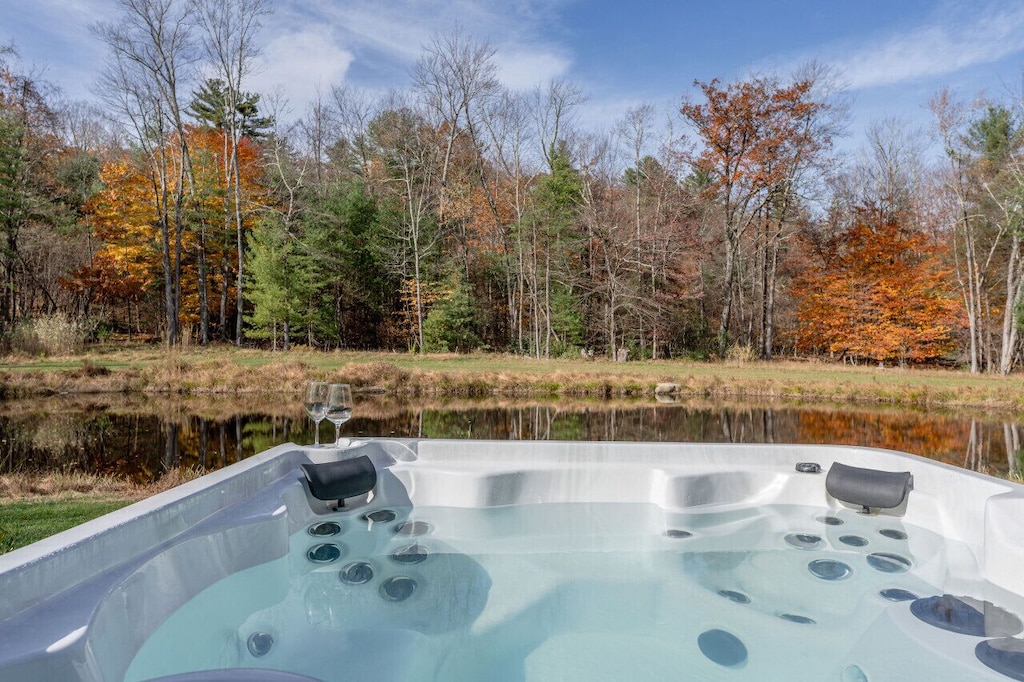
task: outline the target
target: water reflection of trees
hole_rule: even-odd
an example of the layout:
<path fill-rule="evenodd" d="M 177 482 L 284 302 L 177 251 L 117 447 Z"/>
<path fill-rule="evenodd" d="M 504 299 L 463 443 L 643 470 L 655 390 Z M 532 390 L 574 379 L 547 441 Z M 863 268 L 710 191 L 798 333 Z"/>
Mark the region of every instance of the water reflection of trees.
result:
<path fill-rule="evenodd" d="M 348 435 L 441 438 L 760 443 L 823 443 L 861 445 L 907 451 L 958 466 L 999 475 L 1022 470 L 1021 423 L 978 415 L 826 406 L 790 406 L 771 404 L 654 403 L 643 400 L 607 401 L 532 401 L 490 398 L 411 402 L 388 396 L 363 395 L 358 398 L 356 416 L 344 428 Z M 222 467 L 282 442 L 313 442 L 312 426 L 299 405 L 274 398 L 203 397 L 183 399 L 137 396 L 97 396 L 0 403 L 0 471 L 79 470 L 130 475 L 140 480 L 152 480 L 172 467 L 195 466 L 210 469 Z M 332 428 L 325 422 L 321 436 L 330 439 Z"/>

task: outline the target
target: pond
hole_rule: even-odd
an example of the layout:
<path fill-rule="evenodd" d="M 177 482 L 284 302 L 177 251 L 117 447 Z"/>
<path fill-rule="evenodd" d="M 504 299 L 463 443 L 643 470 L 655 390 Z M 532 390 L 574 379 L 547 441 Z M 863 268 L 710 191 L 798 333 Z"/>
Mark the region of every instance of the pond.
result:
<path fill-rule="evenodd" d="M 1007 417 L 901 409 L 871 409 L 853 406 L 789 405 L 774 403 L 719 404 L 696 401 L 664 403 L 649 399 L 601 401 L 481 399 L 471 400 L 411 400 L 381 395 L 357 395 L 355 415 L 344 427 L 344 435 L 515 440 L 678 441 L 701 442 L 847 444 L 895 449 L 997 476 L 1024 471 L 1024 423 Z M 219 468 L 283 442 L 312 443 L 314 433 L 298 399 L 289 402 L 276 397 L 172 398 L 139 396 L 82 396 L 0 402 L 0 473 L 70 471 L 127 475 L 140 482 L 151 482 L 173 467 Z M 333 438 L 333 425 L 321 423 L 321 439 Z"/>

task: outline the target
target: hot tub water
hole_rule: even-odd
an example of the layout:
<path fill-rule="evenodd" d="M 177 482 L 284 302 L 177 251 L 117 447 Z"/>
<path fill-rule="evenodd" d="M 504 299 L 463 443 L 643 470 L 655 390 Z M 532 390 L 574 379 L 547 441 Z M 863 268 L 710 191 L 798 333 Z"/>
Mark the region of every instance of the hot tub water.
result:
<path fill-rule="evenodd" d="M 969 548 L 894 518 L 794 505 L 769 505 L 700 513 L 670 512 L 650 503 L 545 503 L 493 507 L 391 506 L 379 497 L 371 505 L 322 516 L 291 536 L 288 556 L 232 575 L 204 590 L 173 614 L 140 648 L 124 678 L 132 682 L 192 670 L 255 667 L 289 671 L 324 680 L 372 680 L 381 682 L 669 679 L 786 681 L 803 680 L 1006 680 L 979 662 L 973 648 L 995 637 L 1020 632 L 1021 599 L 973 578 L 977 565 Z M 928 624 L 912 613 L 912 607 L 949 592 L 986 599 L 1007 632 L 957 634 Z"/>

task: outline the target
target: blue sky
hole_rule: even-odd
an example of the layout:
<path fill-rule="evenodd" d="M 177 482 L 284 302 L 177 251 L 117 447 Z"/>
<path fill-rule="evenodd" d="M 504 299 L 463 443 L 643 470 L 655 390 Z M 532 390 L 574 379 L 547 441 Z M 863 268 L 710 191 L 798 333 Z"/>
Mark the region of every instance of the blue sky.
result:
<path fill-rule="evenodd" d="M 409 84 L 409 69 L 432 34 L 460 23 L 466 33 L 494 44 L 502 80 L 512 88 L 528 88 L 560 76 L 578 83 L 590 98 L 580 113 L 580 123 L 591 129 L 609 129 L 627 108 L 649 101 L 664 117 L 671 116 L 696 79 L 720 78 L 727 82 L 755 73 L 787 75 L 811 59 L 839 69 L 854 97 L 848 146 L 854 148 L 869 121 L 886 116 L 900 116 L 925 129 L 931 123 L 926 102 L 940 87 L 950 86 L 968 101 L 981 94 L 1005 100 L 1020 88 L 1024 66 L 1024 0 L 746 0 L 721 3 L 685 0 L 293 0 L 267 0 L 275 13 L 264 21 L 262 68 L 247 87 L 258 92 L 282 91 L 297 117 L 318 88 L 347 82 L 375 91 Z M 104 59 L 104 49 L 86 29 L 91 22 L 117 18 L 118 0 L 0 0 L 10 6 L 0 21 L 0 43 L 13 41 L 24 63 L 75 99 L 91 99 L 90 87 Z"/>

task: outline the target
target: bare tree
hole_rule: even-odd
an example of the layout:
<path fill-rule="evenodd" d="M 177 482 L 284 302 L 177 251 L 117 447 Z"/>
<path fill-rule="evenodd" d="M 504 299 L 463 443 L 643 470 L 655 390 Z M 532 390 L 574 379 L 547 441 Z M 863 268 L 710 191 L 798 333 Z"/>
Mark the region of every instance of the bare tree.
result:
<path fill-rule="evenodd" d="M 529 189 L 536 174 L 530 162 L 529 147 L 533 143 L 530 104 L 526 96 L 504 89 L 501 95 L 486 101 L 482 123 L 487 135 L 491 162 L 501 174 L 503 183 L 496 182 L 495 186 L 505 186 L 506 200 L 511 206 L 515 219 L 511 225 L 500 225 L 509 329 L 514 336 L 517 350 L 524 353 L 526 289 L 525 281 L 527 256 L 525 251 L 524 218 L 528 204 Z"/>
<path fill-rule="evenodd" d="M 481 136 L 481 117 L 486 108 L 486 101 L 496 96 L 500 90 L 494 58 L 495 50 L 488 42 L 467 38 L 458 25 L 448 33 L 435 35 L 425 47 L 424 53 L 413 69 L 414 90 L 420 95 L 435 127 L 444 132 L 445 138 L 440 168 L 438 218 L 441 226 L 449 226 L 452 189 L 449 178 L 457 141 L 464 135 L 472 151 L 475 173 L 493 214 L 497 211 L 487 178 L 482 155 L 486 138 Z M 469 274 L 468 240 L 464 221 L 459 221 L 454 225 L 465 277 Z"/>
<path fill-rule="evenodd" d="M 986 194 L 998 208 L 1000 233 L 1009 232 L 1009 241 L 1004 256 L 1004 295 L 998 370 L 1003 375 L 1009 374 L 1013 366 L 1019 343 L 1018 307 L 1024 292 L 1024 254 L 1022 250 L 1021 226 L 1024 222 L 1024 207 L 1021 196 L 1024 185 L 1024 160 L 1015 156 L 1008 159 L 1000 183 L 984 182 L 982 186 Z"/>
<path fill-rule="evenodd" d="M 529 221 L 528 259 L 525 265 L 528 273 L 527 283 L 533 326 L 532 330 L 534 351 L 537 357 L 550 355 L 551 340 L 556 337 L 553 322 L 554 312 L 552 294 L 558 278 L 559 254 L 553 249 L 560 241 L 556 235 L 549 234 L 549 227 L 533 219 Z M 534 90 L 532 105 L 540 150 L 551 174 L 555 173 L 560 160 L 570 160 L 573 139 L 576 133 L 574 126 L 576 110 L 586 99 L 578 85 L 562 79 L 553 79 L 545 87 Z"/>
<path fill-rule="evenodd" d="M 378 152 L 386 165 L 388 182 L 402 209 L 400 224 L 390 226 L 390 236 L 397 248 L 384 255 L 390 258 L 393 269 L 412 285 L 412 320 L 416 346 L 422 352 L 425 348 L 423 326 L 427 310 L 426 269 L 429 260 L 435 253 L 440 241 L 440 231 L 432 228 L 431 217 L 437 206 L 438 182 L 443 151 L 435 129 L 428 124 L 423 112 L 416 110 L 412 103 L 392 94 L 382 113 L 371 123 L 370 130 Z"/>
<path fill-rule="evenodd" d="M 99 157 L 105 157 L 113 150 L 118 149 L 123 145 L 118 130 L 112 126 L 107 112 L 95 103 L 81 101 L 62 101 L 58 106 L 57 112 L 59 117 L 60 133 L 65 144 L 76 150 Z"/>
<path fill-rule="evenodd" d="M 944 175 L 944 185 L 951 225 L 957 274 L 968 317 L 970 363 L 972 372 L 987 370 L 1008 374 L 1015 363 L 1019 345 L 1018 303 L 1024 293 L 1024 256 L 1020 230 L 1024 215 L 1021 198 L 1024 185 L 1024 165 L 1021 158 L 1020 128 L 1009 108 L 981 101 L 972 111 L 947 90 L 942 90 L 930 102 L 948 162 Z M 1002 322 L 998 339 L 991 321 L 1001 308 Z M 999 268 L 1004 270 L 1001 278 L 996 273 Z"/>
<path fill-rule="evenodd" d="M 330 101 L 325 100 L 318 86 L 314 99 L 307 106 L 306 114 L 300 125 L 305 141 L 305 145 L 313 164 L 313 180 L 315 184 L 316 191 L 322 193 L 328 183 L 327 172 L 327 153 L 334 140 L 334 131 L 338 127 Z"/>
<path fill-rule="evenodd" d="M 642 321 L 645 295 L 643 278 L 638 275 L 638 256 L 641 246 L 635 230 L 632 201 L 627 188 L 622 187 L 617 176 L 621 163 L 616 157 L 614 146 L 607 137 L 584 137 L 581 142 L 581 219 L 587 231 L 588 261 L 586 272 L 579 276 L 584 293 L 591 298 L 591 309 L 600 310 L 608 357 L 618 358 L 617 350 L 644 333 L 639 328 L 635 333 L 627 327 L 627 321 Z"/>
<path fill-rule="evenodd" d="M 644 159 L 654 112 L 653 106 L 645 103 L 629 109 L 616 126 L 618 135 L 627 146 L 632 164 L 632 173 L 626 177 L 632 181 L 632 220 L 635 231 L 634 240 L 635 246 L 634 267 L 638 290 L 648 283 L 652 301 L 655 273 L 653 261 L 645 262 L 644 245 L 645 241 L 643 231 L 642 202 L 647 180 Z M 645 347 L 644 315 L 638 315 L 637 320 L 639 327 L 638 332 L 641 348 Z M 656 332 L 652 332 L 652 348 L 657 348 Z M 655 358 L 658 351 L 654 350 Z M 652 324 L 652 330 L 657 328 Z"/>
<path fill-rule="evenodd" d="M 936 120 L 937 133 L 942 142 L 948 164 L 944 174 L 944 183 L 947 195 L 952 203 L 953 253 L 955 258 L 956 272 L 968 319 L 970 369 L 973 374 L 981 371 L 983 360 L 982 356 L 988 271 L 1001 238 L 992 240 L 986 253 L 979 239 L 977 226 L 980 216 L 975 213 L 971 198 L 971 154 L 963 142 L 968 121 L 967 109 L 949 89 L 942 89 L 930 102 L 929 106 Z"/>
<path fill-rule="evenodd" d="M 871 122 L 865 132 L 866 139 L 856 171 L 860 183 L 861 203 L 877 205 L 888 220 L 900 215 L 913 214 L 916 210 L 915 201 L 925 173 L 923 159 L 925 142 L 923 131 L 911 125 L 907 120 L 896 117 L 885 117 Z"/>
<path fill-rule="evenodd" d="M 367 178 L 371 173 L 373 154 L 373 147 L 369 138 L 369 125 L 380 112 L 379 103 L 366 92 L 349 85 L 331 87 L 331 118 L 337 129 L 344 152 L 350 159 L 335 159 L 335 163 L 348 166 L 347 170 Z"/>
<path fill-rule="evenodd" d="M 442 158 L 440 180 L 442 188 L 446 186 L 454 148 L 461 124 L 472 127 L 475 106 L 498 91 L 497 69 L 493 59 L 496 50 L 488 42 L 467 38 L 457 26 L 448 33 L 434 35 L 424 49 L 424 53 L 414 66 L 412 75 L 414 88 L 423 98 L 428 110 L 434 114 L 436 122 L 446 127 L 445 147 Z M 444 210 L 441 206 L 442 222 Z"/>
<path fill-rule="evenodd" d="M 579 85 L 563 79 L 552 79 L 545 88 L 537 88 L 534 92 L 534 107 L 539 140 L 542 152 L 550 170 L 553 162 L 553 154 L 563 142 L 571 143 L 576 109 L 587 100 Z"/>

